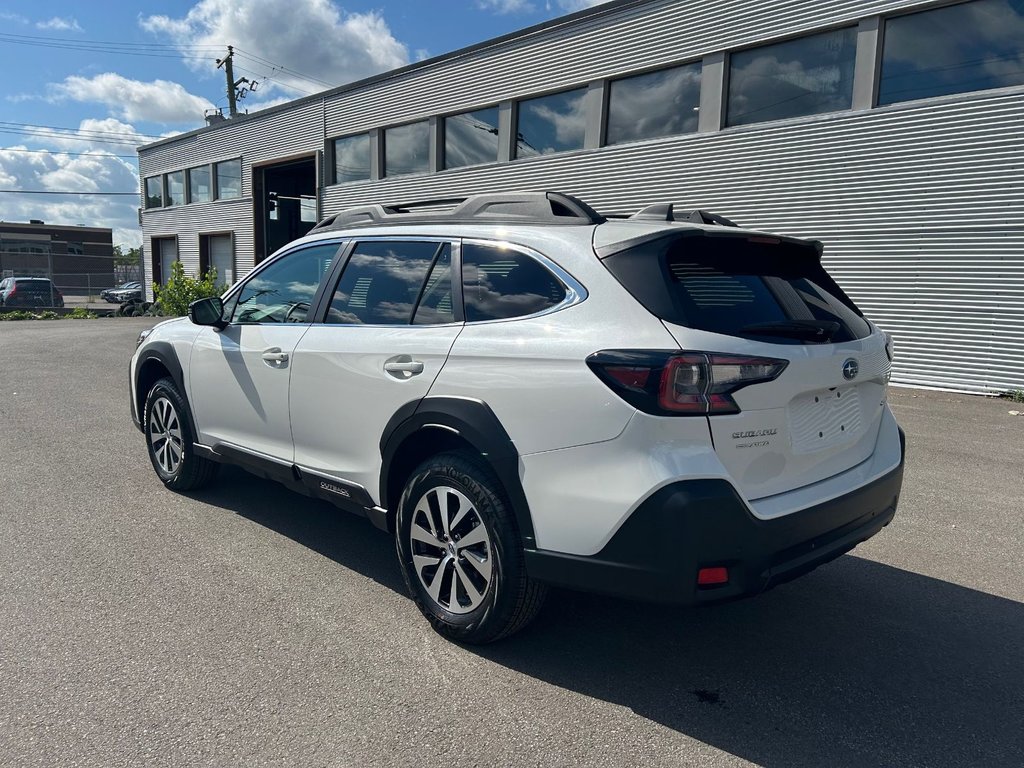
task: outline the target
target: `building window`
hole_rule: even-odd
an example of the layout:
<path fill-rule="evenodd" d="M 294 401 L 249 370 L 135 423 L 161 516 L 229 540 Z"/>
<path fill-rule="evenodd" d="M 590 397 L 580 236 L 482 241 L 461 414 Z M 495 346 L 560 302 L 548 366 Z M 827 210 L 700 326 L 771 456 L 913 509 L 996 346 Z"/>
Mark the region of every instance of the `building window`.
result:
<path fill-rule="evenodd" d="M 184 171 L 176 171 L 165 175 L 166 184 L 165 187 L 165 201 L 167 206 L 183 205 L 185 201 Z"/>
<path fill-rule="evenodd" d="M 810 115 L 851 108 L 857 32 L 855 28 L 847 28 L 735 53 L 730 56 L 727 125 L 732 126 Z"/>
<path fill-rule="evenodd" d="M 233 234 L 228 234 L 199 235 L 200 245 L 200 274 L 205 276 L 212 267 L 215 271 L 217 285 L 231 286 L 235 281 L 235 267 Z"/>
<path fill-rule="evenodd" d="M 889 19 L 885 26 L 878 104 L 885 104 L 942 95 L 1024 84 L 1024 5 L 1014 0 L 978 0 L 973 2 L 943 7 Z"/>
<path fill-rule="evenodd" d="M 701 66 L 700 62 L 611 81 L 609 91 L 606 143 L 612 144 L 697 131 L 700 98 Z"/>
<path fill-rule="evenodd" d="M 189 203 L 207 202 L 212 199 L 211 179 L 210 166 L 200 166 L 188 170 L 189 194 Z"/>
<path fill-rule="evenodd" d="M 163 203 L 162 184 L 162 177 L 158 176 L 145 178 L 145 209 L 161 207 Z"/>
<path fill-rule="evenodd" d="M 429 171 L 429 124 L 426 120 L 415 123 L 389 128 L 384 131 L 385 156 L 385 176 L 391 176 L 418 173 L 425 173 Z"/>
<path fill-rule="evenodd" d="M 240 159 L 218 162 L 215 166 L 216 184 L 216 193 L 217 199 L 228 199 L 241 197 L 242 192 L 241 185 L 242 176 Z"/>
<path fill-rule="evenodd" d="M 519 102 L 517 123 L 515 157 L 520 158 L 581 149 L 584 145 L 586 121 L 586 88 L 581 88 Z"/>
<path fill-rule="evenodd" d="M 335 139 L 334 144 L 335 184 L 370 179 L 370 141 L 368 133 Z"/>
<path fill-rule="evenodd" d="M 449 116 L 444 119 L 445 145 L 443 166 L 447 169 L 498 161 L 499 143 L 499 110 L 495 107 Z"/>

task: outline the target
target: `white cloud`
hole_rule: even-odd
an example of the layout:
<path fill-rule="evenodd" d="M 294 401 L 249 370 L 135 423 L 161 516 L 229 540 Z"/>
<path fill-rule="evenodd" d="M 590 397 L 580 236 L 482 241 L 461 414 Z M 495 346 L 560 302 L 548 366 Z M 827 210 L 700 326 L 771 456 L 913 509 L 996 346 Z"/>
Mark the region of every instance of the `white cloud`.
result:
<path fill-rule="evenodd" d="M 159 15 L 140 18 L 142 28 L 178 44 L 182 52 L 194 57 L 195 46 L 214 46 L 225 51 L 228 44 L 236 47 L 234 63 L 236 77 L 267 78 L 261 85 L 267 90 L 284 87 L 295 96 L 356 80 L 409 63 L 409 51 L 392 34 L 382 15 L 376 12 L 346 13 L 329 0 L 249 0 L 242 11 L 235 0 L 199 0 L 182 19 Z M 209 62 L 188 58 L 185 62 L 195 70 L 217 75 L 212 54 Z M 273 64 L 252 60 L 253 55 Z"/>
<path fill-rule="evenodd" d="M 79 32 L 83 31 L 76 19 L 72 17 L 65 18 L 59 17 L 52 17 L 51 19 L 44 21 L 37 22 L 35 26 L 40 29 L 58 31 L 68 31 Z"/>
<path fill-rule="evenodd" d="M 134 145 L 148 140 L 139 135 L 132 126 L 113 119 L 83 120 L 74 134 L 61 133 L 47 129 L 35 129 L 31 135 L 18 144 L 0 148 L 0 187 L 7 189 L 42 190 L 50 192 L 134 192 L 140 187 L 135 161 L 116 156 L 134 154 Z M 13 221 L 40 219 L 49 223 L 112 228 L 115 242 L 136 246 L 142 241 L 137 222 L 138 196 L 64 195 L 24 195 L 3 193 L 0 197 L 4 220 Z M 118 137 L 128 141 L 127 145 L 113 143 Z M 45 153 L 32 151 L 40 148 L 51 150 Z"/>
<path fill-rule="evenodd" d="M 0 20 L 15 22 L 21 24 L 28 24 L 30 20 L 25 17 L 15 13 L 7 12 L 0 12 Z"/>
<path fill-rule="evenodd" d="M 499 14 L 520 13 L 531 12 L 535 10 L 536 6 L 528 0 L 478 0 L 478 7 L 485 10 L 493 10 Z"/>
<path fill-rule="evenodd" d="M 108 72 L 91 77 L 69 76 L 62 83 L 49 85 L 50 97 L 55 100 L 72 100 L 82 102 L 92 102 L 104 104 L 112 114 L 129 121 L 201 125 L 204 111 L 214 106 L 206 99 L 190 93 L 179 83 L 163 80 L 144 82 L 129 79 L 115 73 Z"/>
<path fill-rule="evenodd" d="M 563 10 L 569 12 L 577 11 L 603 4 L 609 0 L 558 0 L 557 5 Z"/>

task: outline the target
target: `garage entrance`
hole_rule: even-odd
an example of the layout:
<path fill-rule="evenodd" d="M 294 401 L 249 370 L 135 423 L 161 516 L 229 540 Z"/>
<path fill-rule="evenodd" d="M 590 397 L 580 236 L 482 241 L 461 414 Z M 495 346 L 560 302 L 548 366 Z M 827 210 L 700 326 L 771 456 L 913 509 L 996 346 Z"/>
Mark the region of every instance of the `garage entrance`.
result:
<path fill-rule="evenodd" d="M 258 263 L 284 245 L 305 234 L 316 224 L 318 213 L 316 155 L 305 158 L 254 168 L 253 173 L 255 236 L 255 263 Z"/>

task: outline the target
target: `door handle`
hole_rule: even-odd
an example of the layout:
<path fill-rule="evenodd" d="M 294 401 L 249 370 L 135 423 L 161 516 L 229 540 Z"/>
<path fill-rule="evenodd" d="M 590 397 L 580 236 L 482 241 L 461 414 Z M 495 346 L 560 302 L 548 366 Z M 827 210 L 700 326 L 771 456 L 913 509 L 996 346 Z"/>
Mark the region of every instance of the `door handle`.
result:
<path fill-rule="evenodd" d="M 389 361 L 384 363 L 384 370 L 390 374 L 398 374 L 399 377 L 406 378 L 409 376 L 421 374 L 424 369 L 424 364 L 420 361 L 407 359 L 405 360 Z"/>
<path fill-rule="evenodd" d="M 263 351 L 262 358 L 265 361 L 273 363 L 283 363 L 288 361 L 289 357 L 288 353 L 284 352 L 278 347 L 274 347 Z"/>

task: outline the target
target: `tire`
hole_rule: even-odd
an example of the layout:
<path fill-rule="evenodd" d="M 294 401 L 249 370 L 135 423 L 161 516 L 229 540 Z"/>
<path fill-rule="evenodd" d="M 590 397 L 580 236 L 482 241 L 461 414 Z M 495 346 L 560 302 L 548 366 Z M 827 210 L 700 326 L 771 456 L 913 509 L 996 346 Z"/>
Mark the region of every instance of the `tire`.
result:
<path fill-rule="evenodd" d="M 196 455 L 193 446 L 194 439 L 190 425 L 190 409 L 171 378 L 164 378 L 157 381 L 147 394 L 144 411 L 144 424 L 148 451 L 154 469 L 165 486 L 176 491 L 185 491 L 198 489 L 210 483 L 215 477 L 219 469 L 218 463 Z"/>
<path fill-rule="evenodd" d="M 520 535 L 510 506 L 494 473 L 468 452 L 443 453 L 421 464 L 407 482 L 399 503 L 396 525 L 396 548 L 402 572 L 410 595 L 435 630 L 451 640 L 471 644 L 486 644 L 506 637 L 525 627 L 539 613 L 547 588 L 527 577 Z"/>

